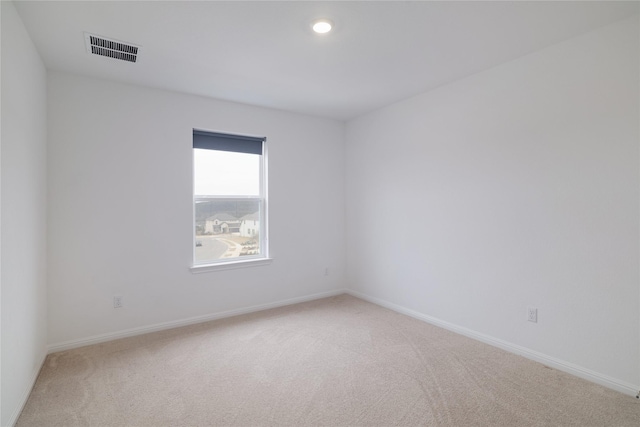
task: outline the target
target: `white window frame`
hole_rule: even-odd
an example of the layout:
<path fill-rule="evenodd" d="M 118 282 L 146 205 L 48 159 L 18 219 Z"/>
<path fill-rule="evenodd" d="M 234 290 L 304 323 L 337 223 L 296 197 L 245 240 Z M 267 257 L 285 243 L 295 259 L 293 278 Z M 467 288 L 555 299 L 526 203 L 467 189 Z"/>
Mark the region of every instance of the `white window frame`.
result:
<path fill-rule="evenodd" d="M 259 164 L 260 183 L 258 196 L 235 195 L 231 196 L 202 195 L 196 196 L 195 191 L 195 173 L 194 150 L 192 152 L 192 250 L 190 270 L 194 273 L 201 273 L 214 271 L 258 266 L 270 264 L 272 260 L 269 254 L 269 234 L 268 203 L 267 142 L 265 137 L 262 143 L 262 151 Z M 213 200 L 225 201 L 258 200 L 259 206 L 259 255 L 247 255 L 232 259 L 226 258 L 207 263 L 196 263 L 195 253 L 197 236 L 195 232 L 196 228 L 196 201 L 211 201 Z M 222 134 L 252 137 L 248 135 L 232 134 L 225 132 L 203 131 L 218 134 Z"/>

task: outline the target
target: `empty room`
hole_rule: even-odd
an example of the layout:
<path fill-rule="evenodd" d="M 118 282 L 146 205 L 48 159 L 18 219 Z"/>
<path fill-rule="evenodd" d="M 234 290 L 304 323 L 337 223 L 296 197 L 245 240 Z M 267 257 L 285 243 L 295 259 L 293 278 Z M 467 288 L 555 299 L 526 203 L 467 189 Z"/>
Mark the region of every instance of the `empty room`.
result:
<path fill-rule="evenodd" d="M 48 426 L 640 426 L 640 1 L 5 1 L 1 3 L 0 276 L 0 423 L 3 427 Z"/>

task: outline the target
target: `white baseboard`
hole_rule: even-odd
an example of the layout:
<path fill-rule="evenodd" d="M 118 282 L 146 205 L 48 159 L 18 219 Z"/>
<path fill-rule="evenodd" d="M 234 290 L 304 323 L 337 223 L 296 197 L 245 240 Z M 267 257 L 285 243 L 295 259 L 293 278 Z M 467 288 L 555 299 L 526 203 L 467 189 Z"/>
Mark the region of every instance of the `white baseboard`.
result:
<path fill-rule="evenodd" d="M 310 301 L 334 296 L 346 293 L 345 289 L 340 289 L 331 291 L 319 293 L 253 306 L 184 319 L 160 323 L 148 326 L 140 327 L 73 340 L 48 345 L 48 354 L 99 343 L 170 329 L 244 314 Z"/>
<path fill-rule="evenodd" d="M 623 393 L 632 396 L 637 396 L 640 389 L 640 385 L 631 384 L 585 368 L 509 342 L 463 327 L 442 320 L 404 307 L 396 304 L 349 289 L 340 289 L 331 291 L 283 300 L 274 302 L 179 320 L 167 322 L 74 340 L 49 345 L 47 349 L 48 354 L 99 343 L 194 324 L 295 304 L 338 295 L 345 293 L 400 313 L 502 349 L 559 370 Z M 22 407 L 11 419 L 14 424 L 22 409 Z M 28 397 L 31 389 L 25 392 L 23 406 Z M 36 372 L 33 379 L 34 385 L 38 373 Z M 45 362 L 43 357 L 41 365 Z"/>
<path fill-rule="evenodd" d="M 355 291 L 348 289 L 344 292 L 356 297 L 400 313 L 468 337 L 502 349 L 548 366 L 631 396 L 638 397 L 640 385 L 631 384 L 588 369 L 503 340 L 486 335 L 473 330 L 450 323 L 442 320 L 404 307 L 390 302 Z"/>
<path fill-rule="evenodd" d="M 25 388 L 22 393 L 19 401 L 21 404 L 17 407 L 9 418 L 7 426 L 14 426 L 16 423 L 25 406 L 33 388 L 34 387 L 40 372 L 45 362 L 47 356 L 47 352 L 43 352 L 41 356 L 38 364 L 38 368 L 34 370 L 30 379 L 28 387 Z"/>

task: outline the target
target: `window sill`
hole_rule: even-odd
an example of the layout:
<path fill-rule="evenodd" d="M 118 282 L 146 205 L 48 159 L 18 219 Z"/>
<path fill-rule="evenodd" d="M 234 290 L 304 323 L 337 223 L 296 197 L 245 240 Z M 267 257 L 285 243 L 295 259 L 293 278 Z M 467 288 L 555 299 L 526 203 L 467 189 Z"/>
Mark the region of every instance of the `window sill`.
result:
<path fill-rule="evenodd" d="M 268 265 L 274 260 L 271 258 L 260 258 L 256 259 L 237 261 L 227 262 L 212 264 L 195 265 L 190 267 L 191 272 L 195 274 L 202 273 L 232 269 L 236 269 Z"/>

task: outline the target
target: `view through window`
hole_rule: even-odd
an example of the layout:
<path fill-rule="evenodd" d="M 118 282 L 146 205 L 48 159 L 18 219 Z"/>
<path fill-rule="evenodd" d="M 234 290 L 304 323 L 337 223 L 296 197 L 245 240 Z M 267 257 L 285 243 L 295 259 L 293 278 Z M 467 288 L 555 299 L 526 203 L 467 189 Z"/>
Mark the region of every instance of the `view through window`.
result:
<path fill-rule="evenodd" d="M 194 131 L 194 204 L 195 220 L 194 265 L 203 265 L 247 259 L 266 258 L 265 234 L 264 161 L 263 150 L 264 138 L 247 137 L 198 131 Z"/>

